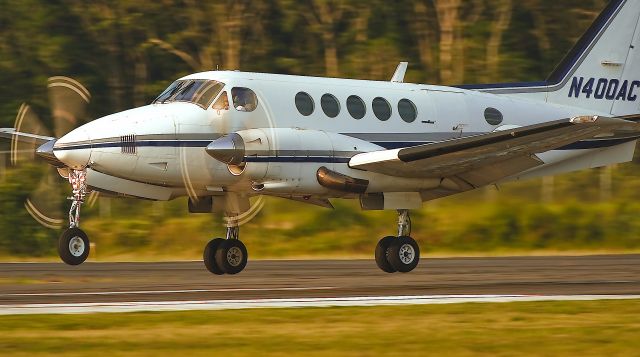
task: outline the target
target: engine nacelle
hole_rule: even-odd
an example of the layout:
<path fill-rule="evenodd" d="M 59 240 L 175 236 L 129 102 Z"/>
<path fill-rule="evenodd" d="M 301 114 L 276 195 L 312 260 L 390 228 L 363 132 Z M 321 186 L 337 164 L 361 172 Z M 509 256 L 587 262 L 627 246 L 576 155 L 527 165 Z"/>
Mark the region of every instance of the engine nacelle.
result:
<path fill-rule="evenodd" d="M 382 149 L 375 144 L 345 135 L 317 130 L 311 130 L 295 128 L 260 128 L 239 131 L 220 138 L 212 142 L 206 149 L 209 155 L 227 164 L 231 173 L 249 179 L 255 190 L 276 193 L 301 193 L 317 195 L 325 195 L 332 191 L 318 182 L 318 171 L 322 166 L 329 170 L 338 171 L 340 167 L 345 168 L 351 157 L 358 153 Z"/>

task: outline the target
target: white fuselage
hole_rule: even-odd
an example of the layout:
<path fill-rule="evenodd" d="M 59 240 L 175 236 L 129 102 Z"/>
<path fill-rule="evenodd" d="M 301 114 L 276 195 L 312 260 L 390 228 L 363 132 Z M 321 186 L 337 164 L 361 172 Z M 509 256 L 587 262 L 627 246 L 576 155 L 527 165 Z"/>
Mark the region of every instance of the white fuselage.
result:
<path fill-rule="evenodd" d="M 225 191 L 255 192 L 256 185 L 264 185 L 266 193 L 324 197 L 331 197 L 336 195 L 317 183 L 316 172 L 322 166 L 352 177 L 370 180 L 369 192 L 419 192 L 439 187 L 443 178 L 414 179 L 390 176 L 348 168 L 349 158 L 358 153 L 430 143 L 517 126 L 522 126 L 581 115 L 601 114 L 572 107 L 513 97 L 447 87 L 374 81 L 309 77 L 224 71 L 214 71 L 190 75 L 180 80 L 201 79 L 213 80 L 223 83 L 224 87 L 206 107 L 184 102 L 153 104 L 107 116 L 90 122 L 62 137 L 56 144 L 55 155 L 69 166 L 79 168 L 88 165 L 92 171 L 123 180 L 103 189 L 146 198 L 167 199 L 186 194 L 200 196 Z M 235 171 L 207 154 L 204 150 L 209 143 L 221 136 L 239 131 L 255 138 L 253 145 L 261 151 L 249 160 L 244 168 Z M 572 170 L 602 164 L 593 160 L 572 165 L 572 160 L 578 162 L 585 154 L 620 147 L 611 145 L 592 149 L 587 146 L 557 150 L 540 155 L 546 164 L 526 173 L 526 177 Z M 250 112 L 236 109 L 232 88 L 248 88 L 256 94 L 257 106 Z M 364 117 L 357 119 L 351 114 L 347 103 L 350 96 L 360 97 L 365 107 Z M 380 121 L 372 107 L 375 98 L 383 98 L 389 105 L 391 116 Z M 410 122 L 400 116 L 398 104 L 402 100 L 408 100 L 415 106 L 416 118 Z M 124 187 L 128 181 L 150 185 L 165 194 L 137 193 Z M 296 94 L 306 92 L 312 99 L 311 113 L 303 113 L 296 107 Z M 325 114 L 322 96 L 328 94 L 338 99 L 338 113 Z M 502 117 L 501 121 L 484 119 L 487 108 L 498 110 Z M 229 108 L 213 108 L 223 95 L 228 96 Z M 615 159 L 604 155 L 604 164 Z M 92 183 L 90 174 L 89 184 L 99 188 L 100 182 Z"/>

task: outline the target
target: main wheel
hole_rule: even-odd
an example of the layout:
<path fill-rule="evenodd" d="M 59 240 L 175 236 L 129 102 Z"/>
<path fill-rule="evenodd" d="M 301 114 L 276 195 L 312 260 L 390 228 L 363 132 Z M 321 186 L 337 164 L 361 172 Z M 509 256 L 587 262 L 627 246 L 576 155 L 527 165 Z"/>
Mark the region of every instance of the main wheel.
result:
<path fill-rule="evenodd" d="M 242 271 L 246 266 L 248 257 L 247 250 L 244 244 L 239 239 L 228 239 L 221 243 L 216 252 L 215 257 L 217 265 L 220 269 L 228 274 L 236 274 Z"/>
<path fill-rule="evenodd" d="M 401 272 L 408 272 L 413 270 L 419 262 L 420 254 L 419 248 L 416 242 L 413 238 L 406 236 L 401 236 L 393 240 L 387 250 L 387 258 L 392 267 Z"/>
<path fill-rule="evenodd" d="M 397 271 L 389 262 L 387 255 L 387 251 L 390 245 L 393 241 L 398 238 L 391 236 L 387 236 L 381 239 L 380 239 L 376 246 L 375 251 L 375 260 L 378 267 L 383 271 L 389 273 L 393 273 Z"/>
<path fill-rule="evenodd" d="M 205 247 L 203 255 L 203 259 L 205 266 L 207 270 L 214 274 L 219 275 L 224 274 L 224 271 L 219 268 L 216 262 L 215 256 L 217 251 L 219 247 L 225 240 L 221 238 L 215 238 L 208 242 L 208 243 Z"/>
<path fill-rule="evenodd" d="M 78 228 L 70 228 L 65 230 L 59 238 L 58 245 L 58 252 L 62 261 L 69 265 L 78 265 L 84 262 L 88 257 L 90 250 L 90 242 L 85 232 Z"/>

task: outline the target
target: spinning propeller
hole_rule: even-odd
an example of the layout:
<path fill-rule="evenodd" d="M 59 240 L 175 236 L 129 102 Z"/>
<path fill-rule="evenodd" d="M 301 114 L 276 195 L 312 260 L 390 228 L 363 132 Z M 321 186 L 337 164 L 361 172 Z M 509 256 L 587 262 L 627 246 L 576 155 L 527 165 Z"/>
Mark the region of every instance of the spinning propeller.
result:
<path fill-rule="evenodd" d="M 14 125 L 15 132 L 11 138 L 11 165 L 19 165 L 33 161 L 37 157 L 46 161 L 51 164 L 37 186 L 30 194 L 24 204 L 29 214 L 39 223 L 47 228 L 56 229 L 62 227 L 65 221 L 62 209 L 62 198 L 68 191 L 68 186 L 63 186 L 61 181 L 56 179 L 57 173 L 64 178 L 68 178 L 68 169 L 51 154 L 55 138 L 59 138 L 79 125 L 87 121 L 86 114 L 86 109 L 91 97 L 89 91 L 77 81 L 67 77 L 57 76 L 49 78 L 47 84 L 52 126 L 52 130 L 45 126 L 33 109 L 28 104 L 24 103 L 20 106 Z M 93 192 L 88 199 L 90 205 L 94 203 L 97 198 L 97 192 Z"/>

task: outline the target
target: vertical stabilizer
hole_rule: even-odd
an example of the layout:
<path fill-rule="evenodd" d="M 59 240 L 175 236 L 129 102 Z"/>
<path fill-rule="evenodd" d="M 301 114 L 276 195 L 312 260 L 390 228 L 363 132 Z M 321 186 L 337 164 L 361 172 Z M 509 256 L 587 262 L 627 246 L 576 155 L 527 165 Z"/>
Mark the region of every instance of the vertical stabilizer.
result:
<path fill-rule="evenodd" d="M 624 115 L 638 112 L 640 100 L 640 28 L 638 24 L 640 17 L 640 0 L 612 0 L 587 31 L 550 76 L 548 80 L 550 86 L 547 99 L 550 102 L 583 108 L 595 112 L 609 113 L 613 115 Z"/>
<path fill-rule="evenodd" d="M 546 81 L 537 82 L 484 84 L 459 86 L 463 88 L 477 90 L 495 94 L 504 94 L 524 98 L 571 106 L 583 109 L 585 115 L 600 114 L 619 116 L 640 113 L 640 0 L 611 0 L 591 26 L 551 74 Z"/>

